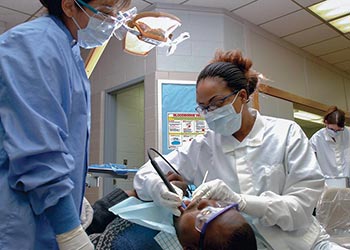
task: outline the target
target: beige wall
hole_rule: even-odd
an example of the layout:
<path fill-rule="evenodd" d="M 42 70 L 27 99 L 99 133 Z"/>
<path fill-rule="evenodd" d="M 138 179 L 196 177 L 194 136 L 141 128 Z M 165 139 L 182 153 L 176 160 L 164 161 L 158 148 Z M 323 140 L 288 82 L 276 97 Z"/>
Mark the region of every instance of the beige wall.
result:
<path fill-rule="evenodd" d="M 102 163 L 103 135 L 104 92 L 117 87 L 127 86 L 129 82 L 140 77 L 144 78 L 145 90 L 145 148 L 150 146 L 157 147 L 158 137 L 158 128 L 157 79 L 188 80 L 195 80 L 199 71 L 211 58 L 216 48 L 222 48 L 226 50 L 238 48 L 246 55 L 252 58 L 254 63 L 253 67 L 272 80 L 267 84 L 328 105 L 335 104 L 348 111 L 350 102 L 350 75 L 341 72 L 329 65 L 316 59 L 309 54 L 292 46 L 257 27 L 225 12 L 214 11 L 177 10 L 168 8 L 159 10 L 177 15 L 183 22 L 182 26 L 175 31 L 175 37 L 180 33 L 186 31 L 190 32 L 191 38 L 179 45 L 174 55 L 167 57 L 165 53 L 165 48 L 154 49 L 147 57 L 139 57 L 128 55 L 122 51 L 122 43 L 114 38 L 112 38 L 95 69 L 91 77 L 93 105 L 92 110 L 91 159 L 92 163 Z"/>

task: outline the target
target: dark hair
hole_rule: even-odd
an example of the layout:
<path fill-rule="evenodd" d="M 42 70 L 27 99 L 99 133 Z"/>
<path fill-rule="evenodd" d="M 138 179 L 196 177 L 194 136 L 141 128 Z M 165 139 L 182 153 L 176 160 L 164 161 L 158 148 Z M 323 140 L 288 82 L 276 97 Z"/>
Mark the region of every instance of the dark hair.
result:
<path fill-rule="evenodd" d="M 234 249 L 241 250 L 239 249 L 250 250 L 257 250 L 257 245 L 255 235 L 253 230 L 250 225 L 246 222 L 234 229 L 229 239 L 226 240 L 228 241 L 223 242 L 219 242 L 216 240 L 223 240 L 219 237 L 215 240 L 211 239 L 210 241 L 206 241 L 205 244 L 205 249 L 208 250 L 229 250 Z"/>
<path fill-rule="evenodd" d="M 324 116 L 324 122 L 328 121 L 326 122 L 329 124 L 336 124 L 340 127 L 343 128 L 345 125 L 345 112 L 340 109 L 337 108 L 337 106 L 331 106 L 327 111 L 325 115 Z"/>
<path fill-rule="evenodd" d="M 41 4 L 48 9 L 49 14 L 52 15 L 56 16 L 60 18 L 62 17 L 63 13 L 63 11 L 61 5 L 62 0 L 40 0 Z M 121 10 L 129 6 L 131 2 L 131 0 L 121 0 L 117 1 L 117 6 L 118 10 Z M 82 0 L 86 3 L 88 3 L 92 1 L 93 0 Z"/>
<path fill-rule="evenodd" d="M 214 57 L 211 61 L 200 73 L 197 79 L 197 87 L 199 82 L 203 79 L 208 78 L 215 78 L 217 77 L 223 79 L 227 85 L 232 91 L 244 89 L 246 90 L 249 96 L 255 91 L 258 81 L 258 73 L 252 70 L 251 71 L 252 62 L 251 60 L 243 57 L 240 51 L 234 50 L 225 52 L 221 50 L 217 50 Z"/>
<path fill-rule="evenodd" d="M 53 15 L 58 17 L 61 18 L 63 14 L 63 12 L 61 4 L 62 1 L 60 0 L 40 0 L 41 4 L 47 9 L 50 15 Z M 91 1 L 92 0 L 85 0 L 83 1 L 87 3 Z"/>

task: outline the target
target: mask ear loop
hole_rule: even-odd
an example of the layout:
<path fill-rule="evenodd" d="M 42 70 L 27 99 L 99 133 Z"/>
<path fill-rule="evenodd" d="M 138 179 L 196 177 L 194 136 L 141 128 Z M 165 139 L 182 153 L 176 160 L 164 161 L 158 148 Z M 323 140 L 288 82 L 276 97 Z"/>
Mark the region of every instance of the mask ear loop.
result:
<path fill-rule="evenodd" d="M 78 28 L 80 31 L 81 29 L 81 28 L 77 21 L 76 21 L 74 17 L 72 17 L 72 20 Z"/>
<path fill-rule="evenodd" d="M 239 90 L 236 95 L 234 99 L 231 103 L 232 106 L 233 104 L 234 104 L 237 99 L 237 98 L 239 95 L 241 91 L 242 90 Z M 238 114 L 242 113 L 243 108 L 244 104 L 248 102 L 247 100 L 245 103 L 242 102 L 241 108 L 239 113 L 237 113 L 234 107 L 233 106 L 232 107 L 237 114 Z"/>
<path fill-rule="evenodd" d="M 79 3 L 75 0 L 74 1 L 79 8 L 89 17 L 90 17 L 90 16 L 80 4 L 81 3 Z M 72 16 L 72 19 L 75 24 L 78 28 L 80 30 L 82 29 L 75 18 Z M 95 10 L 89 8 L 89 9 L 95 13 Z M 86 7 L 91 7 L 89 6 L 88 6 Z"/>
<path fill-rule="evenodd" d="M 90 17 L 90 16 L 86 11 L 77 0 L 74 0 L 74 1 L 78 6 L 86 15 Z M 95 14 L 99 13 L 97 11 L 97 10 L 94 9 L 88 5 L 86 5 L 84 6 L 88 8 Z"/>

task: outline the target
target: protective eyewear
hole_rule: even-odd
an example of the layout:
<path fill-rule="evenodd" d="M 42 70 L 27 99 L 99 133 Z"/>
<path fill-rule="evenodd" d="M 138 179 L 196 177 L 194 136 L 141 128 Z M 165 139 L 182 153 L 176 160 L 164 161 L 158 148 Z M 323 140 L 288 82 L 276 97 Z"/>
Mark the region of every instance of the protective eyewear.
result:
<path fill-rule="evenodd" d="M 238 205 L 237 203 L 233 203 L 225 207 L 215 207 L 209 206 L 201 210 L 200 212 L 196 217 L 195 226 L 195 228 L 199 233 L 200 231 L 199 249 L 202 250 L 204 249 L 204 239 L 206 231 L 207 228 L 209 224 L 221 215 L 233 208 L 239 211 Z"/>
<path fill-rule="evenodd" d="M 100 19 L 103 22 L 107 22 L 115 26 L 114 34 L 116 38 L 123 41 L 123 45 L 124 51 L 134 55 L 145 56 L 155 47 L 168 47 L 165 55 L 169 55 L 173 54 L 177 47 L 177 45 L 190 37 L 188 32 L 181 33 L 177 38 L 172 40 L 173 36 L 172 32 L 181 25 L 180 19 L 173 15 L 167 13 L 157 12 L 145 12 L 137 14 L 137 10 L 136 7 L 130 9 L 124 12 L 117 11 L 117 8 L 113 8 L 109 6 L 102 6 L 95 8 L 81 0 L 74 0 L 81 9 L 87 14 L 82 5 L 94 13 L 93 17 Z"/>
<path fill-rule="evenodd" d="M 81 7 L 82 5 L 94 13 L 93 17 L 105 22 L 108 22 L 116 26 L 116 28 L 122 24 L 122 18 L 116 8 L 111 7 L 106 5 L 95 8 L 81 0 L 75 0 L 75 1 L 81 9 L 85 12 L 85 10 Z"/>
<path fill-rule="evenodd" d="M 235 90 L 235 91 L 227 95 L 220 99 L 216 100 L 213 101 L 209 103 L 210 104 L 206 106 L 202 105 L 198 105 L 195 109 L 199 114 L 204 115 L 208 113 L 209 112 L 213 111 L 218 108 L 222 106 L 228 98 L 238 93 L 239 91 L 240 90 Z"/>

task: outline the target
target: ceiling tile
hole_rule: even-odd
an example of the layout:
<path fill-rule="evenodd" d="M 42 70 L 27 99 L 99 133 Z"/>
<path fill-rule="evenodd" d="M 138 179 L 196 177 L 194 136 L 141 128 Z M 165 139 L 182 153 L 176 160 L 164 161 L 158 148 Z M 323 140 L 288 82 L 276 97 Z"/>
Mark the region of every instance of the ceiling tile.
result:
<path fill-rule="evenodd" d="M 162 3 L 175 4 L 179 4 L 181 3 L 185 1 L 183 0 L 160 0 L 162 1 L 158 0 L 147 0 L 147 2 L 154 3 Z"/>
<path fill-rule="evenodd" d="M 283 38 L 289 42 L 290 42 L 299 47 L 302 47 L 316 43 L 317 43 L 330 38 L 337 37 L 339 34 L 334 30 L 325 24 L 320 24 L 322 25 L 316 26 L 311 28 L 291 35 L 285 37 Z"/>
<path fill-rule="evenodd" d="M 145 8 L 149 6 L 150 6 L 150 4 L 144 1 L 140 0 L 132 0 L 131 5 L 130 3 L 130 7 L 136 7 L 138 11 L 139 12 L 143 10 Z"/>
<path fill-rule="evenodd" d="M 324 56 L 321 56 L 320 58 L 332 64 L 344 62 L 349 60 L 350 56 L 350 48 L 345 49 L 341 50 L 340 50 L 336 52 L 328 54 Z"/>
<path fill-rule="evenodd" d="M 271 33 L 272 33 L 278 36 L 278 37 L 282 37 L 311 27 L 316 25 L 321 24 L 321 21 L 317 18 L 311 15 L 306 11 L 302 9 L 302 10 L 297 11 L 282 17 L 266 23 L 260 26 L 263 28 Z"/>
<path fill-rule="evenodd" d="M 228 0 L 214 0 L 216 1 L 210 0 L 190 0 L 186 2 L 185 1 L 184 5 L 199 6 L 215 8 L 222 8 L 226 9 L 230 11 L 241 7 L 248 4 L 257 1 L 255 0 L 234 0 L 236 1 Z"/>
<path fill-rule="evenodd" d="M 333 38 L 308 46 L 304 47 L 303 49 L 317 56 L 324 55 L 341 49 L 350 48 L 350 40 L 347 39 L 342 36 L 338 35 L 340 36 Z"/>
<path fill-rule="evenodd" d="M 259 0 L 257 1 L 245 6 L 234 11 L 234 13 L 243 18 L 257 25 L 267 22 L 271 20 L 285 15 L 298 10 L 302 8 L 290 0 Z"/>
<path fill-rule="evenodd" d="M 48 13 L 47 9 L 46 8 L 42 6 L 35 14 L 35 17 L 39 17 Z"/>
<path fill-rule="evenodd" d="M 16 25 L 26 21 L 30 18 L 30 15 L 25 14 L 11 10 L 4 8 L 0 7 L 0 22 L 3 22 L 5 26 L 6 31 Z"/>
<path fill-rule="evenodd" d="M 323 0 L 293 0 L 298 3 L 304 7 L 308 7 L 314 4 L 321 2 Z"/>
<path fill-rule="evenodd" d="M 15 10 L 26 13 L 26 14 L 30 14 L 30 15 L 36 12 L 42 5 L 39 0 L 28 0 L 22 1 L 16 0 L 18 1 L 12 0 L 1 0 L 0 6 L 9 8 L 10 9 Z"/>
<path fill-rule="evenodd" d="M 350 71 L 350 60 L 347 61 L 335 64 L 335 66 L 341 69 L 346 71 Z"/>

